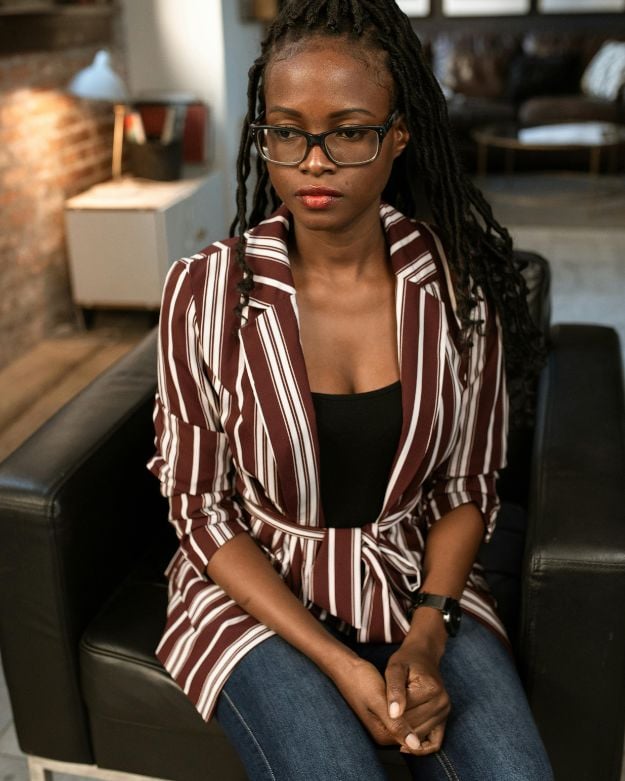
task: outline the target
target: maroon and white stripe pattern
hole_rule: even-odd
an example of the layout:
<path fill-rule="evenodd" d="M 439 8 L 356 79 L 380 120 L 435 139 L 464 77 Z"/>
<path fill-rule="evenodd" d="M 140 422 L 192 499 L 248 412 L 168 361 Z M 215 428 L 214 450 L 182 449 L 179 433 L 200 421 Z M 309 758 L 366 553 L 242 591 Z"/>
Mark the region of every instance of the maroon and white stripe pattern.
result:
<path fill-rule="evenodd" d="M 380 211 L 396 279 L 397 346 L 402 387 L 403 425 L 382 509 L 376 522 L 354 529 L 325 528 L 319 488 L 319 455 L 315 416 L 299 334 L 296 298 L 287 251 L 290 214 L 284 207 L 248 233 L 247 259 L 256 280 L 242 326 L 236 315 L 238 270 L 232 239 L 215 244 L 199 254 L 174 263 L 164 289 L 160 325 L 158 391 L 155 405 L 156 453 L 149 465 L 170 502 L 170 517 L 180 544 L 166 571 L 169 581 L 167 624 L 155 654 L 207 722 L 210 718 L 219 692 L 237 662 L 254 646 L 273 634 L 238 606 L 205 573 L 212 554 L 240 532 L 252 535 L 290 588 L 318 617 L 329 613 L 356 628 L 359 641 L 400 642 L 409 628 L 406 616 L 411 594 L 419 588 L 428 529 L 444 514 L 465 502 L 475 502 L 484 515 L 486 538 L 492 534 L 499 506 L 495 483 L 499 469 L 506 464 L 507 402 L 500 323 L 493 306 L 482 300 L 475 314 L 486 321 L 483 335 L 474 334 L 470 359 L 462 362 L 458 349 L 459 326 L 450 274 L 440 241 L 431 227 L 409 220 L 387 204 Z M 474 566 L 460 603 L 505 640 L 505 635 L 478 565 Z"/>

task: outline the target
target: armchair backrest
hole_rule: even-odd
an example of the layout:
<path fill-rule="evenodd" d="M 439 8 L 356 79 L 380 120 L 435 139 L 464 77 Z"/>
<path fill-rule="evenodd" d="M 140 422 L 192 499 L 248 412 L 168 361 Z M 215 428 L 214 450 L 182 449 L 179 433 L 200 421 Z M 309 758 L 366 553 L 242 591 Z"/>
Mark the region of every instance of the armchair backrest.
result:
<path fill-rule="evenodd" d="M 531 468 L 531 457 L 534 428 L 533 422 L 525 427 L 511 431 L 508 440 L 508 465 L 501 471 L 498 483 L 498 492 L 502 500 L 506 500 L 527 508 Z M 515 262 L 526 280 L 528 308 L 534 322 L 544 335 L 547 346 L 549 342 L 549 333 L 551 322 L 551 275 L 548 261 L 537 253 L 515 249 Z"/>

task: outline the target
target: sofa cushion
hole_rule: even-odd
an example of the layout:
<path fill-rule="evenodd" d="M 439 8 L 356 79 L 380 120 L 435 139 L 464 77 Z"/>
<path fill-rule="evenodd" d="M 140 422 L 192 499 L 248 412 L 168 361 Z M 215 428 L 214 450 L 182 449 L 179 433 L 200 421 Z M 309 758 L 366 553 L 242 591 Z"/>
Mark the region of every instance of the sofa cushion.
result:
<path fill-rule="evenodd" d="M 614 41 L 608 41 L 600 49 L 588 65 L 583 74 L 581 81 L 581 87 L 583 92 L 590 97 L 601 98 L 609 100 L 617 100 L 620 91 L 625 85 L 625 43 Z"/>
<path fill-rule="evenodd" d="M 494 100 L 484 98 L 461 95 L 453 95 L 447 102 L 448 112 L 452 127 L 457 132 L 466 132 L 480 126 L 495 124 L 506 124 L 516 121 L 516 111 L 514 106 L 510 101 Z"/>
<path fill-rule="evenodd" d="M 510 65 L 507 83 L 507 96 L 513 101 L 518 102 L 534 96 L 578 93 L 581 70 L 579 55 L 574 52 L 563 53 L 544 56 L 537 56 L 522 54 L 514 58 Z"/>
<path fill-rule="evenodd" d="M 506 76 L 509 63 L 519 50 L 520 42 L 515 35 L 476 34 L 441 34 L 435 39 L 432 49 L 432 68 L 439 82 L 456 93 L 471 96 L 486 98 L 498 98 L 504 95 L 506 84 Z"/>
<path fill-rule="evenodd" d="M 617 102 L 583 96 L 544 96 L 529 99 L 520 105 L 518 114 L 520 125 L 529 126 L 563 122 L 586 121 L 611 122 L 618 122 L 620 118 L 620 108 Z"/>

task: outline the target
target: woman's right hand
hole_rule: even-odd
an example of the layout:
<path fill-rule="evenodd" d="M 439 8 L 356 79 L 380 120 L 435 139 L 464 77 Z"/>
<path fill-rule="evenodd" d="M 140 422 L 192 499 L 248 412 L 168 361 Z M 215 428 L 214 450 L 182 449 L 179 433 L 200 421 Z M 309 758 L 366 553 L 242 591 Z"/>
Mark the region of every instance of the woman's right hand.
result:
<path fill-rule="evenodd" d="M 380 745 L 401 745 L 406 751 L 418 750 L 420 746 L 419 740 L 411 731 L 409 724 L 404 716 L 394 719 L 389 716 L 385 680 L 375 667 L 362 659 L 358 659 L 349 665 L 331 673 L 332 679 L 342 695 L 368 731 L 375 742 Z"/>

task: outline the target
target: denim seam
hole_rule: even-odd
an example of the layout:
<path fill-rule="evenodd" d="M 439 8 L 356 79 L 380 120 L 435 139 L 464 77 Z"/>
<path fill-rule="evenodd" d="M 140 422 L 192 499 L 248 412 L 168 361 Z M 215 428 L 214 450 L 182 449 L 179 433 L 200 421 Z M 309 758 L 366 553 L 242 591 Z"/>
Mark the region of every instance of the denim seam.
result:
<path fill-rule="evenodd" d="M 224 698 L 230 706 L 244 727 L 258 751 L 273 781 L 276 781 L 276 778 L 269 763 L 268 759 L 262 748 L 258 742 L 249 726 L 240 712 L 228 695 L 225 690 L 222 690 L 222 694 Z"/>
<path fill-rule="evenodd" d="M 460 778 L 456 772 L 452 763 L 449 758 L 441 748 L 435 755 L 434 755 L 442 767 L 449 781 L 460 781 Z"/>

